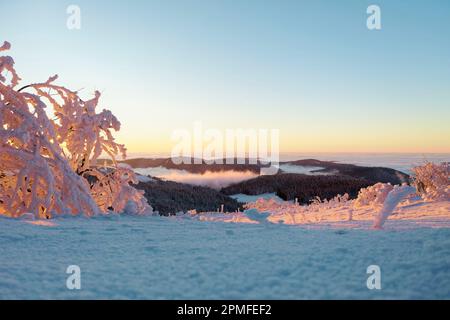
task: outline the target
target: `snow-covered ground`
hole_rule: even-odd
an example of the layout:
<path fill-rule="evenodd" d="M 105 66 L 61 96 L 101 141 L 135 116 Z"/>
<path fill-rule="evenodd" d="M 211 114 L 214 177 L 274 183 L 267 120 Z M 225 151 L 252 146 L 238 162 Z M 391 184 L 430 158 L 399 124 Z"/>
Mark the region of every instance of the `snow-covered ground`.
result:
<path fill-rule="evenodd" d="M 316 224 L 300 226 L 277 224 L 258 224 L 207 222 L 188 217 L 139 217 L 115 215 L 108 217 L 80 218 L 60 218 L 38 222 L 0 218 L 0 299 L 80 298 L 215 299 L 325 299 L 333 298 L 352 299 L 376 298 L 383 299 L 450 299 L 450 229 L 441 224 L 429 224 L 406 220 L 388 220 L 384 230 L 372 230 L 370 222 L 358 221 L 336 224 Z M 67 290 L 66 285 L 66 267 L 77 264 L 81 269 L 81 290 Z M 382 290 L 369 290 L 366 285 L 367 277 L 366 270 L 369 265 L 378 265 L 381 269 Z M 357 225 L 357 229 L 347 228 L 351 224 Z M 432 228 L 439 225 L 445 228 Z"/>
<path fill-rule="evenodd" d="M 244 212 L 224 213 L 210 212 L 194 215 L 193 218 L 203 221 L 242 223 L 258 223 L 279 224 L 298 225 L 307 226 L 311 225 L 315 227 L 331 226 L 353 228 L 364 228 L 368 225 L 381 227 L 385 221 L 399 220 L 403 222 L 402 226 L 408 226 L 405 222 L 415 223 L 416 226 L 441 227 L 450 228 L 450 201 L 445 200 L 439 201 L 425 201 L 417 196 L 413 195 L 406 199 L 397 196 L 398 191 L 409 189 L 416 190 L 412 187 L 405 186 L 391 192 L 384 203 L 377 205 L 360 205 L 357 200 L 347 200 L 337 197 L 329 201 L 313 203 L 309 205 L 299 205 L 294 202 L 270 197 L 271 194 L 266 194 L 266 198 L 261 197 L 254 202 L 249 202 L 244 206 L 248 209 Z"/>

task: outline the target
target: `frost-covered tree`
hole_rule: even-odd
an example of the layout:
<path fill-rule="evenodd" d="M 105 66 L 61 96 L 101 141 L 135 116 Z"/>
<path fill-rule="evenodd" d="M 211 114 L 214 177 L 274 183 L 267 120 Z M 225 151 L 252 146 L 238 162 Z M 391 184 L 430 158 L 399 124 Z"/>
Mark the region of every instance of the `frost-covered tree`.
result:
<path fill-rule="evenodd" d="M 131 169 L 118 166 L 115 158 L 119 155 L 125 156 L 126 148 L 114 140 L 113 131 L 120 130 L 120 123 L 109 110 L 96 111 L 100 95 L 97 91 L 91 100 L 83 101 L 76 92 L 55 84 L 56 76 L 51 77 L 45 82 L 32 84 L 19 88 L 20 79 L 14 67 L 14 60 L 9 56 L 0 56 L 0 214 L 13 217 L 17 217 L 27 212 L 33 213 L 36 218 L 46 218 L 60 214 L 83 214 L 88 216 L 112 212 L 121 212 L 132 207 L 137 214 L 150 211 L 142 192 L 132 187 L 130 183 L 136 183 L 136 177 Z M 103 153 L 109 155 L 112 161 L 112 166 L 100 169 L 96 164 L 97 160 Z M 0 48 L 0 52 L 8 50 L 11 45 L 6 41 Z"/>
<path fill-rule="evenodd" d="M 417 189 L 422 196 L 427 200 L 450 200 L 450 167 L 448 163 L 444 163 L 438 164 L 430 162 L 426 162 L 426 163 L 420 166 L 414 167 L 412 170 L 414 174 L 414 183 Z"/>

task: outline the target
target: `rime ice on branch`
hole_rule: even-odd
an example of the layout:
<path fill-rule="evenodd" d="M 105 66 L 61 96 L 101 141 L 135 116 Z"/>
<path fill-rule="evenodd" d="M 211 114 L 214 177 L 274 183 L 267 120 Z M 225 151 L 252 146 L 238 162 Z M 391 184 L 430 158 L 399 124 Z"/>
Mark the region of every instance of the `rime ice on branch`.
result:
<path fill-rule="evenodd" d="M 43 83 L 36 83 L 17 89 L 20 79 L 14 67 L 14 60 L 9 56 L 0 56 L 0 214 L 15 217 L 27 212 L 33 213 L 36 218 L 48 218 L 55 215 L 66 214 L 76 215 L 81 214 L 89 216 L 133 209 L 134 213 L 143 213 L 151 210 L 141 192 L 132 187 L 131 183 L 137 182 L 132 170 L 117 166 L 116 156 L 120 154 L 125 157 L 126 150 L 124 146 L 115 142 L 112 132 L 120 130 L 120 123 L 109 110 L 95 111 L 101 94 L 96 91 L 94 98 L 88 101 L 83 101 L 76 92 L 54 84 L 58 76 L 53 76 Z M 113 163 L 111 167 L 103 168 L 96 167 L 96 162 L 102 153 L 108 154 Z M 10 49 L 10 44 L 6 41 L 0 48 L 0 52 Z"/>
<path fill-rule="evenodd" d="M 430 162 L 426 162 L 424 165 L 415 167 L 413 170 L 415 176 L 414 183 L 421 194 L 425 199 L 430 200 L 450 200 L 450 168 L 449 163 L 445 162 L 445 163 L 438 164 Z"/>

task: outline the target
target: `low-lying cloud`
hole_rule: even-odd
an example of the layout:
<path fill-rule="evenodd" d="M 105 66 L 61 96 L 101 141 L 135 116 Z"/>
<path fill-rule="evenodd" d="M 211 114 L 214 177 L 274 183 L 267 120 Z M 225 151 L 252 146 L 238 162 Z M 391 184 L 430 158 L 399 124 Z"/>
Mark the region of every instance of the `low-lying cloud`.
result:
<path fill-rule="evenodd" d="M 193 173 L 183 170 L 173 169 L 169 169 L 162 167 L 157 167 L 153 168 L 138 168 L 134 171 L 142 175 L 148 175 L 166 180 L 178 182 L 198 186 L 206 186 L 218 190 L 227 186 L 257 177 L 259 174 L 249 171 L 237 171 L 233 170 L 219 171 L 207 171 L 201 174 L 197 173 Z"/>

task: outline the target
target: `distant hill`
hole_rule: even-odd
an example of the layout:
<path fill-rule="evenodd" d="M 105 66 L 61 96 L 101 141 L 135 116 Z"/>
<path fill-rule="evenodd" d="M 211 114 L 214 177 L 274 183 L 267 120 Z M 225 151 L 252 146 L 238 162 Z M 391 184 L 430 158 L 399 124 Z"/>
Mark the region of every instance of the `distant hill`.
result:
<path fill-rule="evenodd" d="M 249 164 L 248 160 L 244 160 L 243 164 L 237 164 L 237 160 L 232 160 L 233 164 L 226 164 L 227 159 L 223 159 L 223 164 L 209 163 L 205 160 L 185 158 L 183 163 L 177 164 L 170 158 L 155 158 L 151 159 L 147 158 L 137 158 L 135 159 L 128 159 L 122 162 L 126 163 L 135 168 L 162 167 L 169 169 L 173 169 L 184 170 L 193 173 L 203 173 L 207 171 L 215 172 L 228 170 L 243 171 L 249 171 L 258 173 L 263 166 L 258 161 L 258 164 Z M 178 158 L 181 163 L 182 158 Z"/>
<path fill-rule="evenodd" d="M 229 196 L 207 187 L 195 186 L 169 181 L 165 181 L 154 177 L 152 181 L 139 183 L 136 188 L 144 190 L 145 196 L 152 207 L 162 215 L 174 214 L 181 211 L 185 212 L 192 209 L 199 211 L 216 211 L 223 203 L 225 212 L 233 212 L 240 208 L 240 204 Z"/>
<path fill-rule="evenodd" d="M 382 167 L 372 167 L 360 166 L 329 161 L 322 161 L 314 159 L 305 159 L 301 160 L 280 162 L 280 165 L 286 164 L 310 167 L 317 167 L 324 168 L 313 171 L 319 173 L 326 173 L 330 174 L 364 179 L 373 184 L 379 182 L 395 184 L 399 184 L 409 181 L 409 175 L 400 171 L 394 169 Z M 207 164 L 205 160 L 201 160 L 201 164 L 192 164 L 181 163 L 183 164 L 175 164 L 171 158 L 137 158 L 135 159 L 129 159 L 121 162 L 127 163 L 134 168 L 163 167 L 169 169 L 173 169 L 184 170 L 193 173 L 204 173 L 209 170 L 213 172 L 230 170 L 239 171 L 250 171 L 255 173 L 259 173 L 261 168 L 266 167 L 259 162 L 256 164 L 249 164 L 248 158 L 244 164 L 237 164 L 237 160 L 233 159 L 233 164 L 225 164 L 226 159 L 222 160 L 224 164 Z M 102 163 L 103 159 L 98 162 Z"/>
<path fill-rule="evenodd" d="M 404 182 L 408 182 L 410 178 L 407 174 L 394 169 L 382 167 L 368 167 L 349 164 L 338 163 L 330 161 L 322 161 L 314 159 L 306 159 L 286 162 L 284 162 L 292 165 L 322 167 L 323 169 L 314 170 L 317 172 L 328 173 L 353 177 L 365 179 L 373 184 L 379 182 L 395 184 L 400 184 Z"/>
<path fill-rule="evenodd" d="M 397 170 L 381 167 L 368 167 L 311 159 L 293 161 L 281 162 L 280 165 L 300 166 L 311 168 L 310 174 L 288 173 L 281 170 L 275 175 L 259 176 L 255 178 L 231 185 L 219 191 L 206 187 L 196 186 L 155 178 L 148 182 L 140 182 L 136 187 L 145 191 L 145 195 L 151 205 L 163 215 L 194 209 L 198 211 L 215 211 L 223 204 L 226 211 L 231 212 L 235 211 L 242 205 L 228 195 L 240 194 L 256 195 L 266 193 L 275 193 L 284 200 L 292 200 L 298 197 L 299 203 L 308 203 L 317 196 L 323 199 L 329 199 L 337 195 L 347 193 L 354 199 L 360 189 L 380 182 L 398 184 L 409 181 L 409 176 Z M 248 160 L 243 164 L 237 164 L 236 159 L 233 164 L 209 164 L 204 161 L 199 164 L 175 164 L 171 158 L 138 158 L 121 161 L 135 168 L 163 167 L 169 169 L 184 170 L 193 173 L 202 174 L 208 171 L 216 172 L 228 170 L 259 173 L 261 168 L 264 167 L 261 163 L 249 164 Z M 98 161 L 103 164 L 103 159 Z"/>
<path fill-rule="evenodd" d="M 334 175 L 310 175 L 286 173 L 281 173 L 276 175 L 271 175 L 261 176 L 232 185 L 221 190 L 224 194 L 231 195 L 241 193 L 251 195 L 256 195 L 266 193 L 274 193 L 284 200 L 293 200 L 297 197 L 299 202 L 304 204 L 309 202 L 318 196 L 322 199 L 330 199 L 339 194 L 343 194 L 348 193 L 351 198 L 355 198 L 359 190 L 373 184 L 365 179 Z"/>

